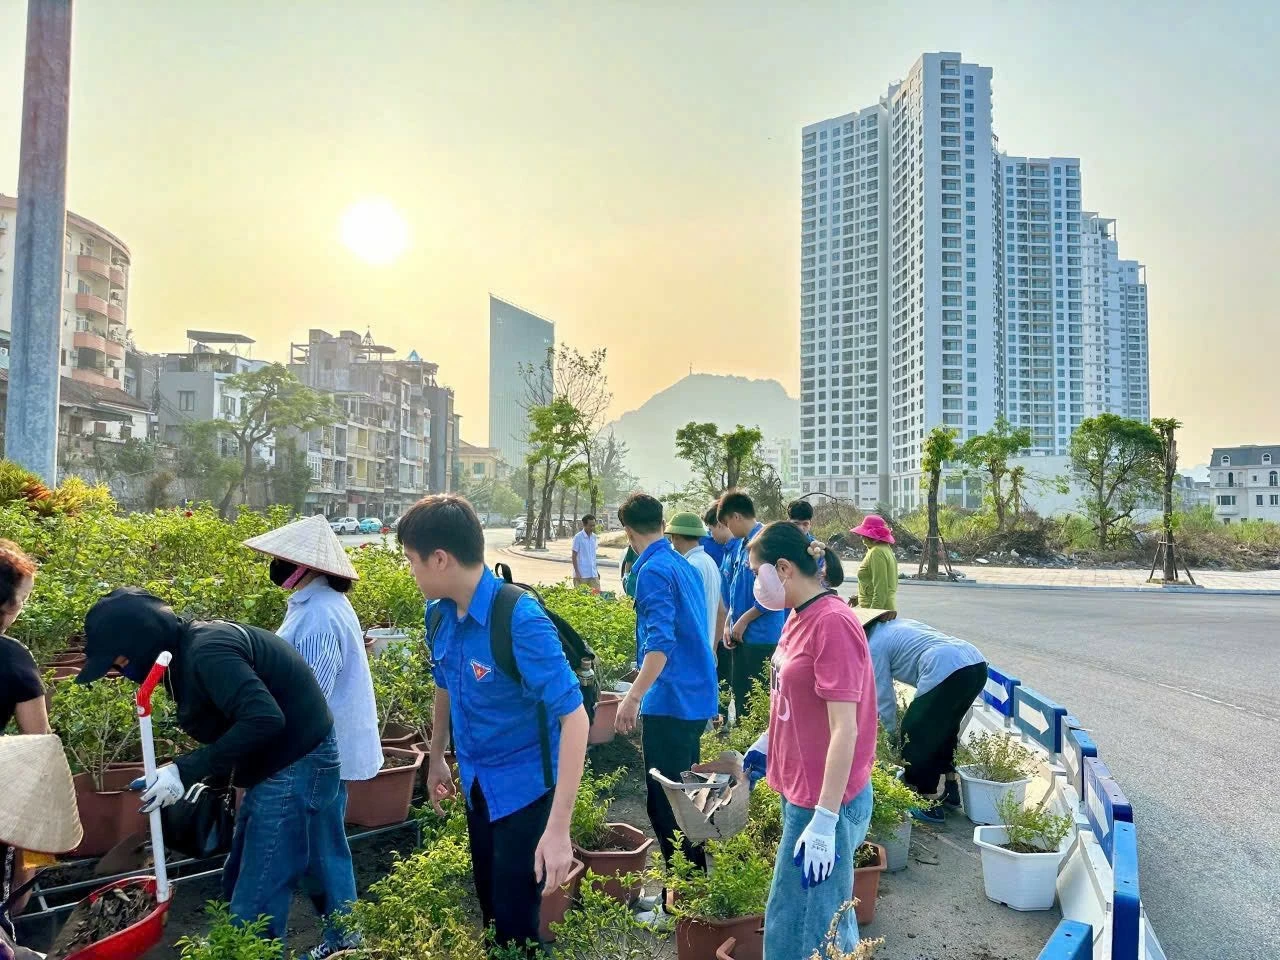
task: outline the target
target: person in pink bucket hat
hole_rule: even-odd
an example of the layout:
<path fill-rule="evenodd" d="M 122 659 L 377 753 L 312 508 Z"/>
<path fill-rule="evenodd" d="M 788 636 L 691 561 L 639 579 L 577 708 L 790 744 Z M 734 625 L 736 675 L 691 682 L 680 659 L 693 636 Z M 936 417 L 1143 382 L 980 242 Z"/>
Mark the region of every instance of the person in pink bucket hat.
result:
<path fill-rule="evenodd" d="M 849 532 L 862 538 L 868 550 L 858 569 L 858 594 L 850 605 L 883 610 L 896 610 L 896 589 L 898 577 L 896 557 L 892 547 L 895 541 L 890 525 L 881 517 L 873 514 L 866 517 L 861 524 Z"/>

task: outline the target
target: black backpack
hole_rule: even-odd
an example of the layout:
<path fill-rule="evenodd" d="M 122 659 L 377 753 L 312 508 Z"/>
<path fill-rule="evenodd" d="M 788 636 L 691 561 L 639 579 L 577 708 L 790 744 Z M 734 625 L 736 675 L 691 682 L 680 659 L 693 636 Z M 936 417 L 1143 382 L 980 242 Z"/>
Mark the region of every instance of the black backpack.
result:
<path fill-rule="evenodd" d="M 595 654 L 574 628 L 560 616 L 547 608 L 540 594 L 530 585 L 514 582 L 510 566 L 499 561 L 494 567 L 495 574 L 503 581 L 490 614 L 490 639 L 491 653 L 496 668 L 519 685 L 523 682 L 514 655 L 511 626 L 514 607 L 521 596 L 527 593 L 533 596 L 556 628 L 565 657 L 576 673 L 589 723 L 594 720 L 599 691 L 595 668 Z M 552 762 L 545 705 L 538 703 L 539 726 L 545 784 L 549 788 L 553 785 Z M 432 612 L 427 624 L 427 643 L 430 650 L 443 615 L 437 606 Z"/>

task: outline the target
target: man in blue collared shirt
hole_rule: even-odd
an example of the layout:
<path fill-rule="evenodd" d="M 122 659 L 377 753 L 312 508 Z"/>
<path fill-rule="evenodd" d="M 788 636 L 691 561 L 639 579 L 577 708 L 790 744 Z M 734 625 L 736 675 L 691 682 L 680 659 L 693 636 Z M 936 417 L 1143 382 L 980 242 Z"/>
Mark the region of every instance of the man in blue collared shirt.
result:
<path fill-rule="evenodd" d="M 717 500 L 711 504 L 705 513 L 703 519 L 710 532 L 710 536 L 719 547 L 720 553 L 717 563 L 721 577 L 721 598 L 727 615 L 730 603 L 730 588 L 734 560 L 740 541 L 734 538 L 728 527 L 718 518 L 719 505 Z M 732 689 L 732 673 L 733 651 L 725 645 L 723 635 L 717 635 L 715 644 L 717 677 L 719 689 Z"/>
<path fill-rule="evenodd" d="M 396 531 L 419 588 L 428 600 L 428 623 L 437 609 L 442 615 L 430 643 L 436 692 L 427 784 L 428 797 L 439 814 L 441 799 L 455 792 L 445 753 L 453 736 L 465 799 L 474 876 L 484 922 L 494 924 L 498 945 L 523 947 L 538 940 L 541 892 L 555 890 L 566 880 L 573 864 L 568 827 L 584 764 L 588 724 L 577 677 L 565 657 L 555 627 L 534 597 L 527 594 L 516 600 L 511 619 L 512 652 L 522 681 L 512 679 L 495 665 L 490 637 L 491 614 L 502 583 L 484 566 L 484 532 L 470 503 L 455 495 L 434 495 L 419 501 L 401 520 Z M 544 757 L 543 736 L 550 742 L 550 757 Z"/>
<path fill-rule="evenodd" d="M 770 611 L 761 606 L 754 598 L 755 575 L 749 563 L 749 545 L 764 527 L 756 520 L 753 502 L 748 495 L 739 491 L 729 491 L 724 494 L 719 502 L 718 517 L 740 541 L 733 560 L 725 644 L 733 650 L 732 685 L 736 714 L 739 718 L 745 715 L 747 696 L 755 679 L 760 678 L 768 685 L 767 670 L 780 636 L 787 615 L 785 611 Z"/>
<path fill-rule="evenodd" d="M 709 720 L 717 714 L 718 700 L 714 661 L 707 639 L 705 594 L 699 575 L 665 538 L 661 502 L 646 494 L 634 493 L 619 507 L 618 516 L 632 547 L 637 551 L 635 599 L 640 672 L 617 711 L 615 726 L 623 735 L 634 730 L 639 714 L 644 716 L 642 739 L 644 770 L 654 769 L 676 782 L 700 760 L 700 740 Z M 676 819 L 662 787 L 650 777 L 647 781 L 647 812 L 668 865 L 675 849 Z M 686 842 L 682 845 L 687 858 L 705 868 L 705 851 Z"/>

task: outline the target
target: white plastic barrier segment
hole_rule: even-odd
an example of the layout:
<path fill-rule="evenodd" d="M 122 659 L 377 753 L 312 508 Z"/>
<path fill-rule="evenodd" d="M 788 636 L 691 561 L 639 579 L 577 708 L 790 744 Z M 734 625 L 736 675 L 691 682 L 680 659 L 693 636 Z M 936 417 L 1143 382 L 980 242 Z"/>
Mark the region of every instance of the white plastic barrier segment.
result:
<path fill-rule="evenodd" d="M 1067 710 L 1033 690 L 1027 689 L 993 667 L 987 688 L 971 710 L 965 727 L 972 732 L 1007 731 L 1035 751 L 1052 775 L 1047 808 L 1072 818 L 1074 838 L 1058 877 L 1058 891 L 1064 922 L 1047 945 L 1042 958 L 1076 957 L 1060 951 L 1076 947 L 1080 928 L 1070 938 L 1060 935 L 1069 920 L 1088 925 L 1092 932 L 1093 951 L 1079 955 L 1097 960 L 1167 960 L 1142 906 L 1138 883 L 1137 843 L 1132 808 L 1104 763 L 1097 759 L 1098 747 Z M 1008 703 L 995 693 L 993 686 L 1010 692 Z M 1028 706 L 1024 715 L 1018 708 L 1021 702 Z"/>

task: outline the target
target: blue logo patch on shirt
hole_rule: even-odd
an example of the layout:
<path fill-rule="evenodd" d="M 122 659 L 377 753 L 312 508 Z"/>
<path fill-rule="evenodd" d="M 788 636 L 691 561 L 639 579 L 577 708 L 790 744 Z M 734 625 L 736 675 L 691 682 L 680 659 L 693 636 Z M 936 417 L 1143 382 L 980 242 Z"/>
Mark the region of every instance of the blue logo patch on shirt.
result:
<path fill-rule="evenodd" d="M 474 659 L 471 659 L 470 664 L 474 677 L 477 682 L 483 682 L 491 680 L 493 672 L 493 668 Z"/>

